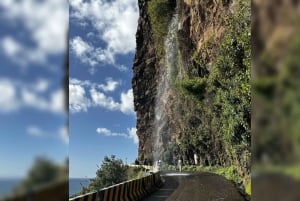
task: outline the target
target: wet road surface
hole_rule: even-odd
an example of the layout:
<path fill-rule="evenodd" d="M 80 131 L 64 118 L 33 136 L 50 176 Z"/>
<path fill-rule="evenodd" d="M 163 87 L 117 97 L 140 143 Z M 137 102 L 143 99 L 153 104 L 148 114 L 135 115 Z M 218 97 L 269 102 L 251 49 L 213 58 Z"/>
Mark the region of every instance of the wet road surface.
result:
<path fill-rule="evenodd" d="M 161 174 L 165 184 L 158 190 L 152 194 L 148 197 L 141 201 L 243 201 L 245 200 L 241 195 L 233 184 L 233 183 L 229 181 L 223 177 L 215 174 L 202 172 L 194 173 L 165 172 Z"/>

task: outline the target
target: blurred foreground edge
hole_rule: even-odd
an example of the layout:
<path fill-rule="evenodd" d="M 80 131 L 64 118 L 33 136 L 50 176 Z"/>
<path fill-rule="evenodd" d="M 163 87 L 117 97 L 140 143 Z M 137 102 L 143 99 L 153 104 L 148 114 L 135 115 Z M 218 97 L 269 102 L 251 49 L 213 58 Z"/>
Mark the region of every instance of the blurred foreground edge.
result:
<path fill-rule="evenodd" d="M 300 201 L 300 112 L 300 63 L 299 59 L 300 53 L 300 0 L 252 0 L 252 79 L 252 123 L 251 127 L 252 139 L 252 200 L 257 201 Z"/>
<path fill-rule="evenodd" d="M 22 194 L 12 195 L 8 197 L 0 199 L 0 201 L 64 201 L 68 200 L 69 194 L 69 182 L 68 180 L 64 180 L 62 181 L 56 182 L 40 186 L 26 193 Z"/>
<path fill-rule="evenodd" d="M 300 182 L 296 180 L 291 177 L 278 173 L 260 173 L 252 177 L 252 200 L 255 201 L 299 201 L 300 199 Z"/>

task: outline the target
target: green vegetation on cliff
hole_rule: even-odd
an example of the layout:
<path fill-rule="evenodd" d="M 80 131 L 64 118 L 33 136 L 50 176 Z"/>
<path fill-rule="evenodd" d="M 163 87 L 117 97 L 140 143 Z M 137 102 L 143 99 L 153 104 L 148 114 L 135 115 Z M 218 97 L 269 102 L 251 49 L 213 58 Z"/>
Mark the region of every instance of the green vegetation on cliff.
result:
<path fill-rule="evenodd" d="M 168 33 L 168 26 L 171 20 L 173 11 L 174 11 L 175 5 L 175 0 L 173 4 L 171 1 L 167 0 L 150 0 L 148 4 L 148 13 L 150 17 L 150 20 L 152 29 L 156 52 L 158 56 L 163 56 L 164 54 L 164 44 L 166 37 Z"/>
<path fill-rule="evenodd" d="M 251 65 L 251 48 L 250 44 L 251 32 L 251 6 L 249 1 L 239 0 L 232 3 L 202 1 L 190 1 L 190 4 L 179 3 L 177 8 L 180 27 L 176 34 L 177 38 L 178 53 L 177 60 L 178 68 L 171 71 L 177 73 L 168 94 L 172 99 L 167 111 L 171 127 L 169 130 L 171 137 L 176 137 L 176 142 L 164 144 L 163 160 L 170 164 L 181 158 L 184 165 L 194 165 L 194 153 L 198 156 L 198 165 L 204 167 L 223 167 L 227 171 L 215 170 L 225 175 L 232 175 L 247 184 L 250 178 L 251 118 L 251 109 L 250 105 L 251 95 L 250 79 Z M 147 12 L 149 15 L 157 57 L 162 60 L 165 54 L 164 45 L 168 33 L 168 29 L 175 7 L 167 0 L 150 0 L 148 4 Z M 157 67 L 164 68 L 160 64 L 160 59 Z M 234 174 L 230 172 L 234 167 Z"/>
<path fill-rule="evenodd" d="M 193 69 L 196 73 L 191 73 L 183 79 L 179 78 L 176 81 L 176 85 L 182 97 L 178 107 L 182 107 L 182 120 L 184 125 L 184 131 L 181 136 L 179 141 L 180 153 L 186 165 L 194 165 L 194 153 L 200 157 L 200 166 L 215 166 L 224 167 L 227 171 L 221 173 L 226 176 L 228 167 L 234 168 L 234 181 L 243 182 L 249 191 L 250 175 L 251 131 L 251 109 L 250 105 L 251 97 L 250 73 L 251 69 L 251 50 L 250 41 L 251 37 L 250 14 L 250 5 L 249 1 L 239 0 L 239 11 L 231 15 L 227 18 L 226 33 L 217 46 L 213 44 L 206 44 L 203 48 L 214 48 L 214 58 L 210 58 L 211 63 L 207 64 L 207 58 L 203 58 L 202 52 L 208 52 L 203 49 L 197 50 L 190 57 L 193 62 Z M 165 152 L 171 152 L 172 148 L 168 148 Z"/>
<path fill-rule="evenodd" d="M 209 156 L 216 159 L 210 159 L 213 165 L 219 163 L 222 165 L 235 165 L 238 167 L 249 168 L 251 131 L 250 124 L 251 119 L 250 102 L 251 97 L 250 90 L 250 61 L 251 57 L 250 52 L 250 4 L 240 0 L 241 11 L 229 18 L 227 33 L 221 42 L 217 51 L 216 58 L 212 65 L 210 72 L 202 76 L 187 77 L 182 80 L 177 79 L 177 85 L 180 90 L 186 99 L 193 98 L 197 103 L 192 110 L 185 113 L 186 119 L 186 124 L 190 126 L 184 135 L 182 135 L 181 146 L 188 149 L 185 155 L 189 155 L 194 152 L 200 154 L 204 159 L 213 152 L 216 152 L 216 156 Z M 205 63 L 200 55 L 196 52 L 192 57 L 196 64 L 204 68 Z M 229 156 L 226 161 L 219 161 L 219 157 L 217 151 Z M 194 159 L 190 156 L 185 156 L 189 161 Z M 193 119 L 199 119 L 197 124 Z"/>

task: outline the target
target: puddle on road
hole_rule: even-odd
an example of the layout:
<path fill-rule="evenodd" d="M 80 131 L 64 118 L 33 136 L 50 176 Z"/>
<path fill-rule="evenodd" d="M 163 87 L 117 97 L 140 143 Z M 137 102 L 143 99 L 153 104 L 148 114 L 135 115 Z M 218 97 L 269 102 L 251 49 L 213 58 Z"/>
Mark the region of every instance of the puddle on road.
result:
<path fill-rule="evenodd" d="M 189 173 L 167 173 L 162 176 L 188 176 L 192 174 Z"/>

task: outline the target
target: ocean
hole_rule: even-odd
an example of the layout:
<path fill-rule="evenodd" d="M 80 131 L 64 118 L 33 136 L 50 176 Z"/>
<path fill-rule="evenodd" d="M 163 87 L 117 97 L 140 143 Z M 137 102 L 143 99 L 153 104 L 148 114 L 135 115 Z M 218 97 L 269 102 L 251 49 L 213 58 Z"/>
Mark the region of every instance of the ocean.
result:
<path fill-rule="evenodd" d="M 21 180 L 22 179 L 14 178 L 0 178 L 0 197 L 6 196 L 8 194 L 16 187 L 20 184 Z"/>
<path fill-rule="evenodd" d="M 90 179 L 88 178 L 70 178 L 69 181 L 69 196 L 73 195 L 80 192 L 82 189 L 82 187 L 87 187 L 89 185 L 90 181 Z"/>
<path fill-rule="evenodd" d="M 2 178 L 0 178 L 0 197 L 3 197 L 10 193 L 12 190 L 20 184 L 21 180 L 21 179 Z M 90 179 L 88 178 L 70 178 L 69 183 L 69 196 L 73 195 L 80 192 L 82 188 L 82 187 L 86 187 L 89 185 L 90 181 Z"/>

